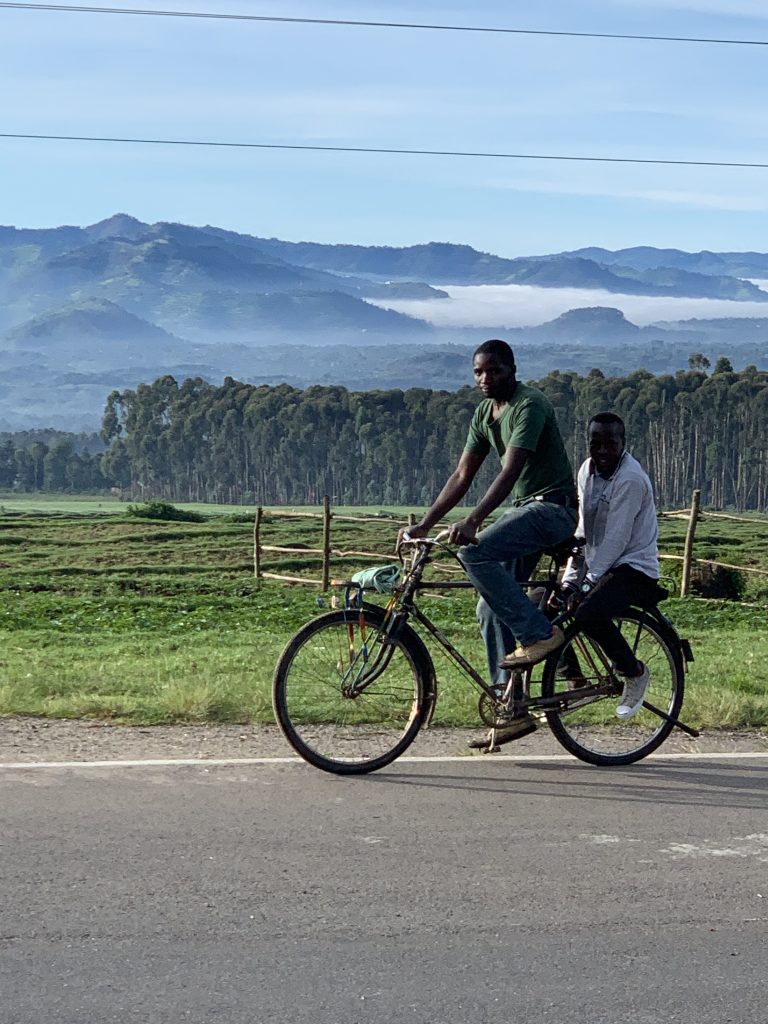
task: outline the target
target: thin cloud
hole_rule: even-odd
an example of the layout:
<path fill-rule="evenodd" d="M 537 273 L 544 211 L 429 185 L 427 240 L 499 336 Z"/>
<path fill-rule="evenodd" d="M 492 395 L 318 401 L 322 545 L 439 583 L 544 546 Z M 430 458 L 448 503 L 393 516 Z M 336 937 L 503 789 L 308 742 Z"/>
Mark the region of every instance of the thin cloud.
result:
<path fill-rule="evenodd" d="M 485 184 L 490 188 L 521 192 L 569 196 L 580 196 L 647 201 L 655 203 L 670 204 L 688 208 L 732 211 L 736 212 L 753 211 L 768 211 L 768 195 L 739 195 L 686 190 L 641 188 L 631 189 L 616 188 L 602 182 L 596 185 L 584 184 L 575 185 L 568 181 L 534 181 L 502 179 L 489 179 Z"/>
<path fill-rule="evenodd" d="M 764 0 L 617 0 L 619 5 L 625 7 L 638 7 L 642 9 L 654 7 L 672 11 L 693 11 L 730 17 L 742 17 L 763 20 L 768 20 L 768 13 Z M 683 34 L 710 35 L 706 32 L 686 33 L 671 33 L 667 34 Z"/>

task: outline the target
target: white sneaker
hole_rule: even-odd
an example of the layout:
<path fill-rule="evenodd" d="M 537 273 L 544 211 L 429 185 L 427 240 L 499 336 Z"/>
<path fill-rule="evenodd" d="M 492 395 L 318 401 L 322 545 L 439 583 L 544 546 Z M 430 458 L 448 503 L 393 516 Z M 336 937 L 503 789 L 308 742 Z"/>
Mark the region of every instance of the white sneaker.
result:
<path fill-rule="evenodd" d="M 643 672 L 638 677 L 625 677 L 625 683 L 620 704 L 616 709 L 616 714 L 619 719 L 624 720 L 632 718 L 641 708 L 650 680 L 650 673 L 647 666 L 643 665 Z"/>

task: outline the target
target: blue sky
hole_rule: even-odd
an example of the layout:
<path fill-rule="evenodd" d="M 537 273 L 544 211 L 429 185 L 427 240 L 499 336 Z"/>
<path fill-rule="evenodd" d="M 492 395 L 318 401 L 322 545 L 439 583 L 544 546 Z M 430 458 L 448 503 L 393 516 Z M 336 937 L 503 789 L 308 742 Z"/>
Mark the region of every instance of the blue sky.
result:
<path fill-rule="evenodd" d="M 768 162 L 768 48 L 229 22 L 0 9 L 0 131 L 11 132 L 602 155 Z M 298 240 L 403 245 L 434 240 L 459 242 L 511 257 L 600 244 L 611 248 L 641 244 L 691 249 L 740 250 L 768 248 L 768 170 L 621 166 L 521 161 L 0 140 L 0 223 L 30 226 L 91 223 L 120 210 L 149 221 L 176 220 Z M 618 0 L 450 3 L 427 0 L 271 0 L 136 0 L 135 7 L 291 16 L 419 21 L 545 29 L 768 39 L 768 4 L 763 0 Z"/>

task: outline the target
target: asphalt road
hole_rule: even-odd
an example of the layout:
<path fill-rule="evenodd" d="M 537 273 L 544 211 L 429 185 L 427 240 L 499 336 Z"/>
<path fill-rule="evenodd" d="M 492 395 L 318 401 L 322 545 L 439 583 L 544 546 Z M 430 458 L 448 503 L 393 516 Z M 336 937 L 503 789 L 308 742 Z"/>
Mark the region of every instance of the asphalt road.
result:
<path fill-rule="evenodd" d="M 5 1024 L 180 1022 L 324 1024 L 493 1022 L 754 1024 L 768 1019 L 768 760 L 650 761 L 633 768 L 598 770 L 573 761 L 518 764 L 491 758 L 449 763 L 401 763 L 374 776 L 342 780 L 301 765 L 1 770 L 0 851 L 0 1020 Z"/>

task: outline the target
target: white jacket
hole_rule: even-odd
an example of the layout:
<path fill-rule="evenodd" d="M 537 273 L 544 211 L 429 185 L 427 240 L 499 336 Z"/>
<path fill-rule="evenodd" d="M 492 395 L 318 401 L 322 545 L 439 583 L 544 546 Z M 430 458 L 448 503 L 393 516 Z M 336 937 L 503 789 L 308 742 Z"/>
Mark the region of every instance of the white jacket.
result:
<path fill-rule="evenodd" d="M 653 579 L 659 579 L 657 516 L 651 482 L 637 460 L 624 450 L 613 476 L 606 479 L 596 472 L 590 457 L 583 463 L 578 471 L 579 519 L 576 535 L 585 539 L 583 557 L 586 564 L 586 578 L 594 583 L 614 566 L 629 565 Z M 578 565 L 569 563 L 563 578 L 564 583 L 576 584 L 583 574 Z"/>

